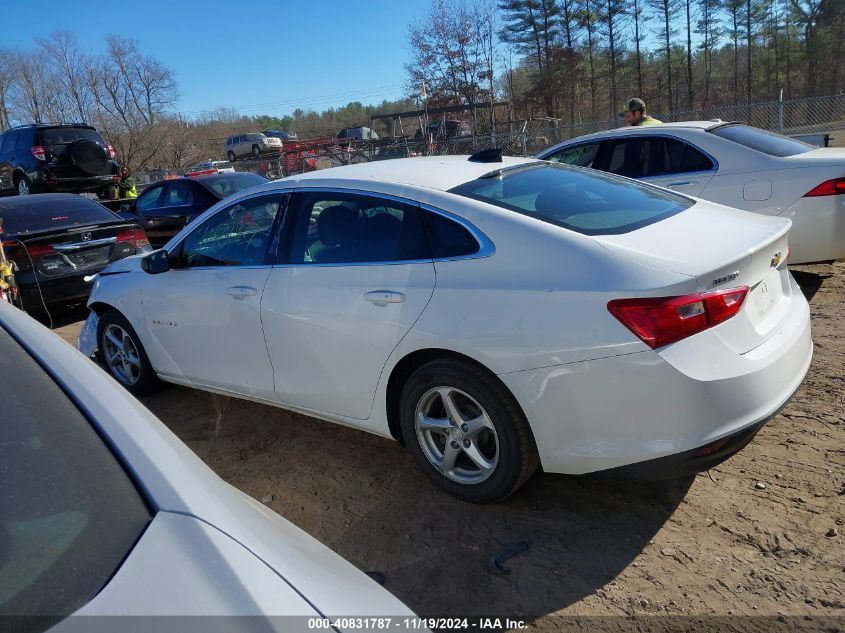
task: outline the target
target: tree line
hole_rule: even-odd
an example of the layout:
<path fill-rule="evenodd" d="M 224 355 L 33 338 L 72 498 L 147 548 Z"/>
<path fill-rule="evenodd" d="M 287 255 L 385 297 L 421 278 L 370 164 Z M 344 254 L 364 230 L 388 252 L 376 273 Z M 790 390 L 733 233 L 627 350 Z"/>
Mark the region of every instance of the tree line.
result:
<path fill-rule="evenodd" d="M 342 128 L 368 124 L 373 116 L 428 106 L 489 104 L 490 115 L 479 127 L 489 129 L 496 100 L 509 100 L 512 119 L 552 118 L 567 124 L 614 119 L 622 102 L 635 95 L 645 99 L 651 112 L 673 112 L 774 100 L 783 89 L 785 99 L 841 94 L 845 86 L 845 0 L 535 0 L 433 0 L 427 14 L 408 25 L 409 60 L 406 66 L 406 97 L 370 106 L 357 101 L 319 112 L 297 108 L 291 114 L 248 116 L 225 106 L 189 118 L 174 111 L 179 94 L 174 71 L 143 49 L 136 40 L 108 34 L 104 53 L 93 56 L 81 48 L 73 33 L 59 32 L 37 39 L 32 50 L 0 49 L 0 131 L 18 123 L 86 122 L 96 126 L 114 147 L 120 159 L 135 169 L 154 167 L 180 171 L 192 163 L 222 155 L 226 136 L 265 129 L 295 131 L 303 138 L 332 135 Z M 416 120 L 402 131 L 413 136 Z M 391 132 L 384 123 L 376 131 Z M 427 99 L 419 98 L 424 83 Z"/>
<path fill-rule="evenodd" d="M 555 117 L 569 123 L 604 120 L 614 117 L 623 102 L 633 96 L 642 97 L 654 112 L 675 112 L 772 100 L 783 90 L 785 99 L 837 94 L 845 88 L 845 2 L 839 0 L 600 0 L 433 0 L 428 15 L 411 23 L 408 33 L 412 59 L 406 66 L 409 92 L 418 91 L 424 78 L 432 105 L 470 103 L 504 97 L 512 102 L 519 116 Z M 491 69 L 504 67 L 493 83 Z"/>

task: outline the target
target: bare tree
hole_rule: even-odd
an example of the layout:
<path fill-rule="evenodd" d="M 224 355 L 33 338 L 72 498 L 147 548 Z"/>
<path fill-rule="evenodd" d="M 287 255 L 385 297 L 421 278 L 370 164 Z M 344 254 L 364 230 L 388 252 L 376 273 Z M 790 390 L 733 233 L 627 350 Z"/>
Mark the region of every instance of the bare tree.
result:
<path fill-rule="evenodd" d="M 484 91 L 479 82 L 487 69 L 483 42 L 479 41 L 479 34 L 474 13 L 467 4 L 458 0 L 434 0 L 429 14 L 422 20 L 417 20 L 409 26 L 408 34 L 412 60 L 405 66 L 409 80 L 408 93 L 417 93 L 425 80 L 432 102 L 444 104 L 475 103 Z"/>
<path fill-rule="evenodd" d="M 85 121 L 92 111 L 94 100 L 85 78 L 91 62 L 90 58 L 80 50 L 75 36 L 68 32 L 54 32 L 49 37 L 36 39 L 44 53 L 46 60 L 53 72 L 58 90 L 57 94 L 63 103 L 61 107 L 65 119 L 78 121 Z"/>

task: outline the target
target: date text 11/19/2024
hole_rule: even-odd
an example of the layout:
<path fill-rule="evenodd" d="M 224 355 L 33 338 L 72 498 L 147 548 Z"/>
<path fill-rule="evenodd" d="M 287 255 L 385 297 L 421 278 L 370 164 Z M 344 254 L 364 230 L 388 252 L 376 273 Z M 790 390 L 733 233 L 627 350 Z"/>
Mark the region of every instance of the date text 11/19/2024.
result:
<path fill-rule="evenodd" d="M 524 620 L 492 617 L 459 618 L 421 617 L 400 617 L 396 618 L 382 617 L 339 617 L 337 618 L 309 618 L 307 627 L 311 630 L 327 630 L 336 629 L 349 631 L 354 630 L 425 630 L 429 629 L 434 631 L 459 630 L 489 630 L 493 631 L 523 629 L 527 626 Z"/>

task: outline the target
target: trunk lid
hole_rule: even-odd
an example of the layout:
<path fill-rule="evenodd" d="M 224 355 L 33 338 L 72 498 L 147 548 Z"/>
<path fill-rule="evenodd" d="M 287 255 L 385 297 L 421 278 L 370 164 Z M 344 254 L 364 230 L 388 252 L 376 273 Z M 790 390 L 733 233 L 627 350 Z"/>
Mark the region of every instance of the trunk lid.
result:
<path fill-rule="evenodd" d="M 141 229 L 130 222 L 117 221 L 112 223 L 42 231 L 13 237 L 17 243 L 12 250 L 11 257 L 22 270 L 30 269 L 34 265 L 36 271 L 44 278 L 56 278 L 67 275 L 96 272 L 109 263 L 136 253 L 138 246 L 134 238 L 130 239 L 129 234 Z"/>
<path fill-rule="evenodd" d="M 597 242 L 616 255 L 649 267 L 681 273 L 695 278 L 700 293 L 746 286 L 750 289 L 739 314 L 714 328 L 735 352 L 745 353 L 762 343 L 771 335 L 786 316 L 791 298 L 791 287 L 785 261 L 788 253 L 787 236 L 792 223 L 785 219 L 741 211 L 699 200 L 693 207 L 681 213 L 630 233 L 595 237 Z"/>

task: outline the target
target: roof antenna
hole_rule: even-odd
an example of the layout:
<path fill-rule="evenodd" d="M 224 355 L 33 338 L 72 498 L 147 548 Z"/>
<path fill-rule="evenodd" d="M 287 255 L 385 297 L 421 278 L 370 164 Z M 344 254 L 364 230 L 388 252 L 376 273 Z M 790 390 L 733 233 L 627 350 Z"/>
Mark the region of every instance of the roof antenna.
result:
<path fill-rule="evenodd" d="M 480 163 L 502 163 L 502 148 L 491 148 L 479 151 L 469 156 L 468 161 Z"/>

